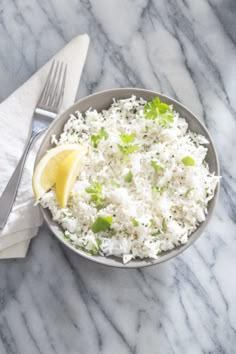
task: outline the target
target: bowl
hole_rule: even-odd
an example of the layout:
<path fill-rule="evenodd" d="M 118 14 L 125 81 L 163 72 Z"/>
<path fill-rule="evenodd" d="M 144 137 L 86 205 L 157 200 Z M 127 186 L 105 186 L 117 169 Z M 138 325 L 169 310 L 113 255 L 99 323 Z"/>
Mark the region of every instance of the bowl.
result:
<path fill-rule="evenodd" d="M 182 104 L 171 98 L 157 92 L 136 88 L 119 88 L 100 92 L 94 94 L 86 97 L 78 101 L 59 116 L 50 126 L 39 149 L 36 159 L 35 166 L 44 155 L 48 149 L 52 148 L 51 139 L 52 134 L 59 135 L 62 131 L 64 126 L 70 115 L 77 111 L 84 112 L 91 107 L 99 111 L 104 109 L 108 109 L 112 102 L 113 98 L 120 99 L 124 99 L 134 95 L 139 98 L 140 97 L 148 101 L 152 100 L 154 97 L 159 96 L 162 102 L 173 105 L 174 110 L 179 113 L 181 117 L 185 118 L 189 126 L 192 131 L 205 136 L 209 142 L 206 160 L 208 162 L 210 171 L 219 176 L 219 164 L 215 148 L 213 142 L 209 133 L 205 127 L 195 115 Z M 40 206 L 44 219 L 49 228 L 56 237 L 67 247 L 79 255 L 94 262 L 109 266 L 123 268 L 139 268 L 161 263 L 170 259 L 178 255 L 192 245 L 199 237 L 203 232 L 211 218 L 217 202 L 219 191 L 219 184 L 216 189 L 214 197 L 208 204 L 208 213 L 205 220 L 198 227 L 189 237 L 187 243 L 171 250 L 160 254 L 157 259 L 135 259 L 124 265 L 122 259 L 114 256 L 107 257 L 101 256 L 93 256 L 75 248 L 64 240 L 63 236 L 63 232 L 61 228 L 57 223 L 53 221 L 49 210 L 44 209 Z"/>

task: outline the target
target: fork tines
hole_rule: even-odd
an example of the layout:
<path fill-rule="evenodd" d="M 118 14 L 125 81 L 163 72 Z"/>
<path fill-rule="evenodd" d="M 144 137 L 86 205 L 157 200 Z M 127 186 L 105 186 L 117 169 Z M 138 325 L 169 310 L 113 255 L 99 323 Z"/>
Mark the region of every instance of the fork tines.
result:
<path fill-rule="evenodd" d="M 42 106 L 42 108 L 45 108 L 50 107 L 51 109 L 58 110 L 63 98 L 65 85 L 66 75 L 67 69 L 67 65 L 62 62 L 57 61 L 53 60 L 47 79 L 43 90 L 38 103 L 38 106 Z"/>

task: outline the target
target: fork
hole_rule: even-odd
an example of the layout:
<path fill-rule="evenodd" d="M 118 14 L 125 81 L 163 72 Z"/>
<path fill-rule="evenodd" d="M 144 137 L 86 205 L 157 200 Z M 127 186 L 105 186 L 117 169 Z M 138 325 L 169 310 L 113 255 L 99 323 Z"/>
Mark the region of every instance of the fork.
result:
<path fill-rule="evenodd" d="M 31 132 L 26 146 L 22 156 L 5 189 L 0 198 L 0 230 L 3 229 L 7 221 L 13 205 L 21 178 L 26 158 L 31 146 L 35 140 L 42 132 L 46 130 L 57 114 L 61 105 L 64 93 L 66 77 L 67 67 L 63 62 L 56 61 L 54 60 L 49 71 L 46 82 L 33 114 L 31 128 Z"/>

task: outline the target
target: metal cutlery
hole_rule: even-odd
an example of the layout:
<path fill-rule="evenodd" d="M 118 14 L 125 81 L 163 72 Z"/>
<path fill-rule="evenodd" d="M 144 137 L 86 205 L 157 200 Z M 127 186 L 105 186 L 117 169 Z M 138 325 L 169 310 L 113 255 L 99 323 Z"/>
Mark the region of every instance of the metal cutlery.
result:
<path fill-rule="evenodd" d="M 3 229 L 7 221 L 13 205 L 17 192 L 21 178 L 26 158 L 31 146 L 40 133 L 47 129 L 47 128 L 56 116 L 61 105 L 64 93 L 67 69 L 67 65 L 62 62 L 56 61 L 58 62 L 53 61 L 44 87 L 33 114 L 30 136 L 22 156 L 7 185 L 0 198 L 0 230 Z"/>

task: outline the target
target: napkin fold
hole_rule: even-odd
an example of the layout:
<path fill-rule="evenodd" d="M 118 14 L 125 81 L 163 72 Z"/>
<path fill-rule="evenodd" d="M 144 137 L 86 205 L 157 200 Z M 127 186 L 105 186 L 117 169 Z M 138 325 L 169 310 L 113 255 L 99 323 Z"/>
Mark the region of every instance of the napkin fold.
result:
<path fill-rule="evenodd" d="M 44 86 L 52 60 L 50 60 L 27 81 L 4 101 L 0 105 L 0 159 L 1 163 L 0 174 L 0 195 L 1 195 L 22 154 L 30 132 L 31 123 L 34 110 L 41 92 Z M 31 238 L 37 235 L 38 229 L 42 222 L 42 217 L 39 208 L 34 205 L 34 198 L 32 188 L 32 176 L 35 157 L 42 138 L 41 136 L 33 146 L 28 156 L 15 202 L 6 226 L 0 233 L 0 258 L 14 258 L 25 257 L 30 243 Z M 85 34 L 77 37 L 72 40 L 52 58 L 67 63 L 67 75 L 65 91 L 62 105 L 59 113 L 67 108 L 74 103 L 81 75 L 86 57 L 89 44 L 89 36 Z"/>

